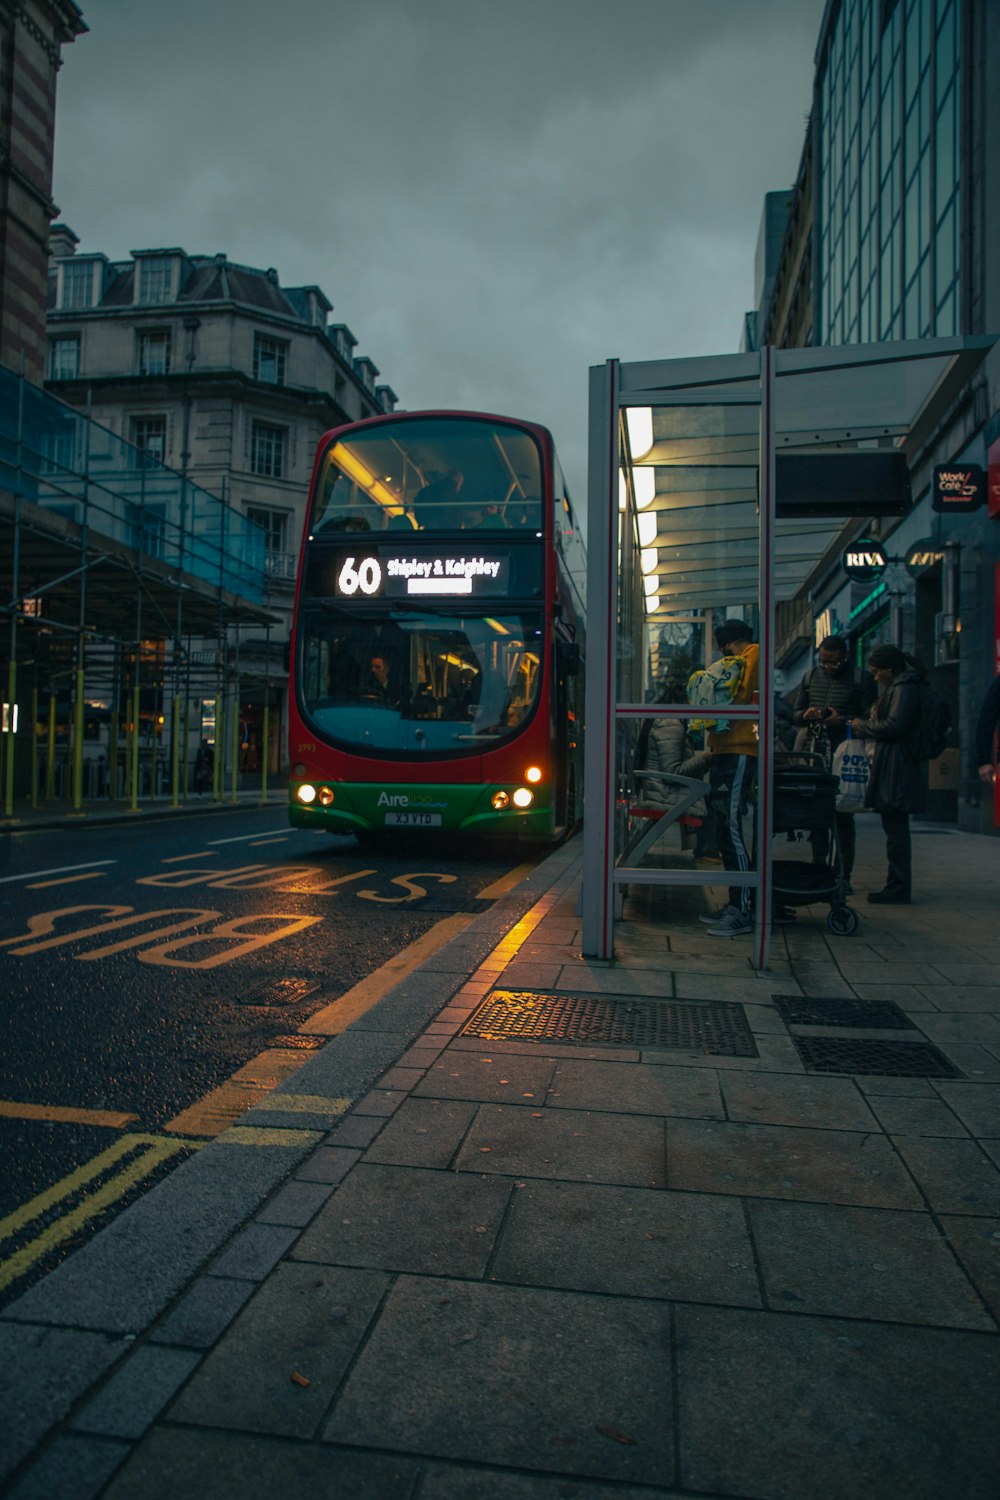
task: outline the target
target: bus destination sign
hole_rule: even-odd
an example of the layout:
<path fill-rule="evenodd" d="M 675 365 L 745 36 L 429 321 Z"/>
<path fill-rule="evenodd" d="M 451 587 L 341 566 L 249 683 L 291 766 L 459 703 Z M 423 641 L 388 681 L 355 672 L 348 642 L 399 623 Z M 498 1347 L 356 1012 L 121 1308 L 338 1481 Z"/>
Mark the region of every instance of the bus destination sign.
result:
<path fill-rule="evenodd" d="M 518 558 L 519 567 L 513 571 L 511 548 L 405 548 L 380 546 L 337 550 L 331 554 L 314 552 L 309 591 L 342 600 L 407 600 L 466 599 L 509 597 L 512 591 L 512 571 L 523 574 L 527 556 Z M 541 579 L 532 581 L 531 593 L 535 592 Z M 529 571 L 538 572 L 537 564 Z"/>

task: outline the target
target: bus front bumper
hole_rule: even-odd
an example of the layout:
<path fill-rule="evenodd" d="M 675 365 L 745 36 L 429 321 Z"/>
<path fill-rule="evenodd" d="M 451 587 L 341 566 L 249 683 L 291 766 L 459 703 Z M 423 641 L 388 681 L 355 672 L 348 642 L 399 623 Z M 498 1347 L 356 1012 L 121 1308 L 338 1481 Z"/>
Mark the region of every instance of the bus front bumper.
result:
<path fill-rule="evenodd" d="M 292 781 L 289 788 L 289 819 L 294 827 L 322 829 L 332 834 L 370 834 L 412 830 L 482 834 L 544 840 L 553 836 L 554 822 L 549 791 L 533 791 L 531 805 L 521 808 L 514 801 L 515 786 L 397 785 L 390 790 L 369 784 L 329 783 Z"/>

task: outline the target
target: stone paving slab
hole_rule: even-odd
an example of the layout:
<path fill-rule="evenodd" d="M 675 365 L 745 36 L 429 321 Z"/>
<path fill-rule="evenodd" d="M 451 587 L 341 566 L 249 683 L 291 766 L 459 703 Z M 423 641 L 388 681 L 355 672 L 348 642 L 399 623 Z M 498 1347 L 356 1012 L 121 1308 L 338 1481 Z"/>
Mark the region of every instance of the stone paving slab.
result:
<path fill-rule="evenodd" d="M 249 1434 L 158 1428 L 139 1447 L 106 1492 L 106 1500 L 220 1500 L 332 1500 L 389 1500 L 412 1500 L 418 1476 L 418 1466 L 413 1461 L 390 1454 L 384 1456 L 341 1451 L 304 1443 L 279 1443 Z"/>
<path fill-rule="evenodd" d="M 478 1112 L 456 1162 L 458 1170 L 650 1187 L 664 1186 L 664 1123 L 661 1119 L 553 1109 L 533 1110 L 486 1104 Z"/>
<path fill-rule="evenodd" d="M 752 1248 L 741 1204 L 738 1200 L 672 1191 L 527 1181 L 518 1183 L 491 1268 L 491 1277 L 500 1281 L 611 1294 L 751 1306 L 762 1306 Z"/>
<path fill-rule="evenodd" d="M 162 1409 L 192 1373 L 200 1357 L 197 1352 L 149 1345 L 137 1349 L 132 1357 L 73 1418 L 72 1425 L 74 1430 L 115 1438 L 134 1439 L 143 1436 Z"/>
<path fill-rule="evenodd" d="M 910 1135 L 967 1138 L 969 1133 L 955 1113 L 943 1100 L 871 1096 L 871 1106 L 882 1130 L 891 1135 Z"/>
<path fill-rule="evenodd" d="M 128 1352 L 126 1343 L 99 1333 L 0 1322 L 0 1404 L 4 1435 L 0 1450 L 0 1482 L 12 1473 L 51 1427 L 62 1418 L 95 1380 Z"/>
<path fill-rule="evenodd" d="M 759 1202 L 749 1204 L 750 1224 L 769 1305 L 777 1310 L 997 1332 L 995 1326 L 929 1214 L 811 1203 Z"/>
<path fill-rule="evenodd" d="M 459 1173 L 362 1163 L 356 1168 L 294 1246 L 293 1258 L 325 1264 L 361 1266 L 431 1275 L 482 1277 L 509 1198 L 510 1184 L 504 1180 L 485 1178 L 478 1173 Z"/>
<path fill-rule="evenodd" d="M 410 1097 L 386 1124 L 363 1158 L 368 1163 L 377 1162 L 403 1166 L 444 1168 L 448 1166 L 466 1134 L 478 1107 L 474 1101 Z"/>
<path fill-rule="evenodd" d="M 658 1500 L 668 1495 L 674 1500 L 694 1500 L 693 1496 L 685 1497 L 679 1490 L 630 1485 L 626 1493 L 617 1485 L 608 1486 L 598 1482 L 516 1473 L 432 1463 L 427 1467 L 423 1493 L 434 1500 Z"/>
<path fill-rule="evenodd" d="M 963 1217 L 940 1215 L 940 1223 L 953 1251 L 965 1269 L 995 1320 L 1000 1324 L 1000 1217 Z"/>
<path fill-rule="evenodd" d="M 167 1418 L 174 1423 L 307 1438 L 315 1434 L 391 1280 L 377 1271 L 285 1263 L 263 1285 L 169 1409 Z M 283 1484 L 277 1494 L 293 1493 Z M 203 1493 L 215 1495 L 210 1485 Z"/>
<path fill-rule="evenodd" d="M 375 1329 L 358 1358 L 323 1434 L 327 1439 L 432 1456 L 635 1483 L 670 1484 L 675 1469 L 669 1311 L 657 1303 L 533 1289 L 403 1278 L 390 1294 Z"/>
<path fill-rule="evenodd" d="M 948 1140 L 909 1136 L 892 1137 L 895 1146 L 933 1210 L 940 1213 L 986 1215 L 1000 1215 L 1000 1171 L 974 1140 Z"/>
<path fill-rule="evenodd" d="M 725 1073 L 720 1075 L 720 1085 L 729 1120 L 751 1123 L 796 1126 L 820 1126 L 825 1129 L 862 1130 L 878 1130 L 878 1121 L 850 1078 L 806 1076 L 798 1077 L 756 1071 L 752 1073 Z"/>
<path fill-rule="evenodd" d="M 559 1061 L 546 1097 L 547 1106 L 560 1109 L 593 1110 L 630 1114 L 723 1119 L 724 1111 L 717 1078 L 711 1072 L 638 1063 L 602 1062 L 572 1059 Z"/>
<path fill-rule="evenodd" d="M 128 1443 L 73 1433 L 57 1436 L 46 1448 L 5 1495 L 7 1500 L 70 1500 L 92 1500 L 104 1491 L 104 1487 L 132 1450 Z"/>
<path fill-rule="evenodd" d="M 491 1040 L 476 1038 L 476 1050 L 457 1050 L 449 1048 L 428 1071 L 413 1091 L 414 1096 L 500 1102 L 536 1107 L 536 1101 L 543 1101 L 555 1071 L 555 1059 L 537 1054 L 520 1057 L 493 1053 Z"/>
<path fill-rule="evenodd" d="M 681 1306 L 676 1309 L 681 1447 L 680 1485 L 714 1494 L 785 1500 L 817 1495 L 817 1476 L 822 1475 L 822 1500 L 991 1500 L 1000 1461 L 1000 1427 L 995 1418 L 1000 1376 L 1000 1339 L 972 1332 L 922 1329 L 766 1312 Z"/>
<path fill-rule="evenodd" d="M 753 1037 L 758 1053 L 756 1057 L 733 1056 L 717 1053 L 686 1051 L 682 1049 L 644 1048 L 641 1054 L 642 1061 L 649 1064 L 750 1072 L 755 1073 L 759 1070 L 797 1074 L 805 1074 L 805 1068 L 790 1038 L 782 1035 L 754 1032 Z"/>
<path fill-rule="evenodd" d="M 989 1084 L 976 1084 L 947 1080 L 938 1080 L 935 1086 L 938 1094 L 972 1134 L 984 1138 L 1000 1138 L 1000 1086 Z"/>
<path fill-rule="evenodd" d="M 995 1014 L 1000 1012 L 1000 982 L 985 986 L 951 985 L 921 983 L 917 988 L 926 1001 L 940 1011 L 960 1011 L 984 1014 Z"/>
<path fill-rule="evenodd" d="M 980 1043 L 1000 1046 L 1000 1016 L 970 1012 L 924 1013 L 920 1019 L 920 1028 L 929 1039 L 945 1051 L 954 1043 Z"/>
<path fill-rule="evenodd" d="M 678 1120 L 667 1122 L 668 1185 L 675 1188 L 762 1197 L 836 1202 L 890 1208 L 917 1209 L 925 1205 L 888 1138 L 855 1132 Z"/>

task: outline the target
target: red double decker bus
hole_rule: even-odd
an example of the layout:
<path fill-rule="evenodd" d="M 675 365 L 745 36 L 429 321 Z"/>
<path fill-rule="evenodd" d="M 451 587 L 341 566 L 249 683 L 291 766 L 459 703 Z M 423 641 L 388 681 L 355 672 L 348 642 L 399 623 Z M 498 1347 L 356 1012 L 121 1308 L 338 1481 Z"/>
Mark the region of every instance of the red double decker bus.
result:
<path fill-rule="evenodd" d="M 300 561 L 290 661 L 290 818 L 293 825 L 368 838 L 413 829 L 512 835 L 535 841 L 554 841 L 575 824 L 581 811 L 585 553 L 549 431 L 538 425 L 487 414 L 436 412 L 389 414 L 330 431 L 318 446 Z"/>

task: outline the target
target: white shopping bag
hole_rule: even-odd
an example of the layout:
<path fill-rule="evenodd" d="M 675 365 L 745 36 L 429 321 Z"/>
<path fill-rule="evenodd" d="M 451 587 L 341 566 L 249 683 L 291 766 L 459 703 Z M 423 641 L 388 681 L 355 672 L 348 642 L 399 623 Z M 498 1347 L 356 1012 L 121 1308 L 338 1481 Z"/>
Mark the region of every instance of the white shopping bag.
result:
<path fill-rule="evenodd" d="M 870 773 L 870 764 L 865 748 L 865 742 L 854 737 L 848 725 L 846 738 L 840 743 L 834 753 L 831 769 L 833 774 L 839 778 L 839 790 L 836 805 L 837 812 L 856 813 L 864 811 L 866 790 Z"/>

